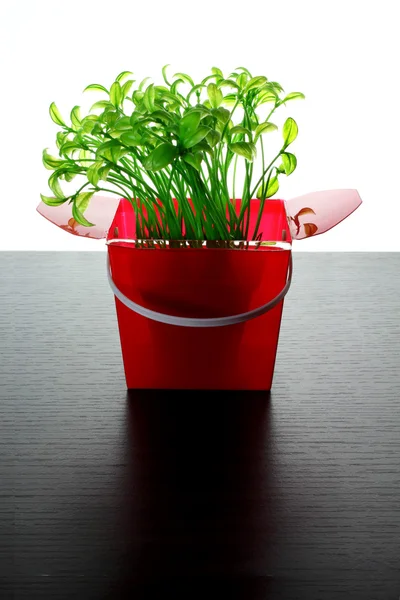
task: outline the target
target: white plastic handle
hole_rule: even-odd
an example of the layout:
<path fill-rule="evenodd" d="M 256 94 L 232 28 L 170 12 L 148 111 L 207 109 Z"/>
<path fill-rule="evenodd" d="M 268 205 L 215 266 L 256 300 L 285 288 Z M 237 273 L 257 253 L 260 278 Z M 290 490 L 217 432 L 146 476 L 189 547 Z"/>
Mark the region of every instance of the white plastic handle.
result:
<path fill-rule="evenodd" d="M 260 307 L 244 313 L 229 316 L 213 318 L 195 318 L 181 317 L 157 312 L 142 306 L 134 302 L 124 295 L 115 284 L 112 278 L 109 256 L 107 254 L 107 275 L 110 286 L 115 296 L 127 307 L 138 314 L 152 320 L 170 325 L 188 327 L 216 327 L 232 325 L 242 323 L 260 316 L 264 314 L 273 308 L 282 301 L 289 289 L 291 284 L 293 267 L 291 254 L 289 261 L 289 267 L 287 279 L 285 286 L 276 297 Z"/>

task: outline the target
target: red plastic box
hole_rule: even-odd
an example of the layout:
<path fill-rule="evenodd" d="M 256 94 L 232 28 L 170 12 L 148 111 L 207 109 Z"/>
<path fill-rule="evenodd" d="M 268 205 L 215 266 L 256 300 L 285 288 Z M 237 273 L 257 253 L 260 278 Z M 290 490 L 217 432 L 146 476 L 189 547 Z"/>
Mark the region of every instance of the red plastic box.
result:
<path fill-rule="evenodd" d="M 199 389 L 227 389 L 270 390 L 272 382 L 283 304 L 278 295 L 286 292 L 290 284 L 287 280 L 291 254 L 291 240 L 284 203 L 280 200 L 271 200 L 266 203 L 260 227 L 261 243 L 241 244 L 245 247 L 220 248 L 200 247 L 145 247 L 131 241 L 135 239 L 134 211 L 130 202 L 121 200 L 108 235 L 108 248 L 112 277 L 117 295 L 116 304 L 126 378 L 128 388 Z M 251 220 L 255 222 L 260 204 L 255 199 L 251 204 Z M 226 325 L 219 318 L 231 316 L 240 323 Z M 267 312 L 258 316 L 248 313 L 263 307 Z M 158 321 L 164 317 L 175 317 L 172 324 Z M 136 311 L 132 309 L 126 299 L 136 303 Z M 137 312 L 142 306 L 147 317 Z M 276 242 L 276 245 L 263 245 L 263 242 Z M 277 297 L 274 305 L 269 304 Z"/>
<path fill-rule="evenodd" d="M 84 215 L 96 225 L 89 228 L 79 225 L 72 216 L 71 205 L 67 203 L 54 207 L 40 203 L 37 209 L 42 216 L 71 234 L 97 239 L 107 238 L 109 261 L 109 280 L 115 295 L 122 350 L 128 388 L 234 389 L 267 390 L 271 388 L 284 298 L 291 281 L 291 242 L 324 233 L 342 221 L 360 206 L 362 200 L 354 188 L 313 192 L 286 201 L 270 199 L 266 202 L 260 228 L 261 242 L 217 249 L 205 241 L 201 247 L 173 247 L 166 242 L 141 244 L 136 242 L 135 222 L 132 204 L 128 200 L 111 197 L 94 196 Z M 251 200 L 251 232 L 260 206 L 258 200 Z"/>

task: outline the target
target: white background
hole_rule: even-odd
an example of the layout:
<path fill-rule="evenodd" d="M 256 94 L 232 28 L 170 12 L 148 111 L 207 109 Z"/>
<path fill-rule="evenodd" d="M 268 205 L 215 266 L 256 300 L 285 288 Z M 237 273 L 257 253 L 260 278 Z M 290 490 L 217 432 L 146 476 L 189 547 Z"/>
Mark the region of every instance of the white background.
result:
<path fill-rule="evenodd" d="M 171 74 L 181 70 L 200 80 L 214 65 L 228 73 L 241 64 L 255 75 L 264 75 L 281 83 L 287 92 L 303 91 L 307 100 L 287 104 L 288 116 L 293 116 L 299 124 L 299 136 L 292 148 L 298 159 L 297 171 L 287 179 L 282 177 L 278 196 L 287 199 L 310 191 L 337 188 L 357 188 L 364 204 L 342 224 L 321 236 L 295 243 L 295 250 L 340 251 L 400 250 L 399 221 L 400 56 L 398 0 L 272 1 L 146 0 L 67 0 L 2 0 L 1 7 L 1 140 L 1 250 L 104 250 L 104 242 L 76 238 L 49 223 L 35 212 L 40 192 L 48 194 L 47 179 L 50 173 L 41 164 L 42 149 L 48 147 L 54 152 L 55 127 L 48 114 L 49 104 L 54 100 L 62 113 L 67 115 L 75 104 L 87 105 L 81 91 L 90 83 L 109 85 L 121 70 L 132 70 L 138 80 L 149 75 L 161 84 L 161 67 L 168 62 L 172 65 Z"/>

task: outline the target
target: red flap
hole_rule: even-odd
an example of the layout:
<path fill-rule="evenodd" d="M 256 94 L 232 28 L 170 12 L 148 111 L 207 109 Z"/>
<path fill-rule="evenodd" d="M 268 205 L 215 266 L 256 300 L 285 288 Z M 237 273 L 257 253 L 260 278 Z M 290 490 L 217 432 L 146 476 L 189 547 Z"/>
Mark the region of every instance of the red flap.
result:
<path fill-rule="evenodd" d="M 292 236 L 293 239 L 301 239 L 326 232 L 341 222 L 359 207 L 362 201 L 356 189 L 339 189 L 337 190 L 329 190 L 309 193 L 286 201 L 286 209 Z"/>
<path fill-rule="evenodd" d="M 72 205 L 66 202 L 60 206 L 52 207 L 47 205 L 42 202 L 38 205 L 37 210 L 41 215 L 57 226 L 74 235 L 96 239 L 106 238 L 108 231 L 113 220 L 119 204 L 120 199 L 115 196 L 109 197 L 94 195 L 85 213 L 85 218 L 90 222 L 96 224 L 92 227 L 85 227 L 78 224 L 72 216 Z"/>
<path fill-rule="evenodd" d="M 292 199 L 285 202 L 292 239 L 301 239 L 323 233 L 338 224 L 353 212 L 362 202 L 357 190 L 342 190 L 338 189 L 310 193 Z M 80 225 L 73 219 L 71 205 L 67 203 L 57 207 L 50 207 L 42 202 L 37 206 L 37 211 L 52 223 L 72 234 L 95 239 L 105 239 L 113 221 L 121 199 L 114 196 L 109 197 L 94 195 L 85 213 L 85 217 L 95 225 L 89 228 Z"/>

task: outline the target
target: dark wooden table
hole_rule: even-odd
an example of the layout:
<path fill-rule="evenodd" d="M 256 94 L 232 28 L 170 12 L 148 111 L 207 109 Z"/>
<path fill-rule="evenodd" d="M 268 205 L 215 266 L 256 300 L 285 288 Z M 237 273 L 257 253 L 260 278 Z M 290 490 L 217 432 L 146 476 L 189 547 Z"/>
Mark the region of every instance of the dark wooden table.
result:
<path fill-rule="evenodd" d="M 0 600 L 159 598 L 354 600 L 399 600 L 400 586 L 400 254 L 294 254 L 294 282 L 285 304 L 273 393 L 204 393 L 126 392 L 112 294 L 107 288 L 104 253 L 20 253 L 0 253 L 0 399 L 1 507 Z"/>

